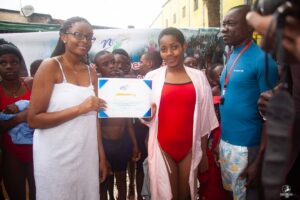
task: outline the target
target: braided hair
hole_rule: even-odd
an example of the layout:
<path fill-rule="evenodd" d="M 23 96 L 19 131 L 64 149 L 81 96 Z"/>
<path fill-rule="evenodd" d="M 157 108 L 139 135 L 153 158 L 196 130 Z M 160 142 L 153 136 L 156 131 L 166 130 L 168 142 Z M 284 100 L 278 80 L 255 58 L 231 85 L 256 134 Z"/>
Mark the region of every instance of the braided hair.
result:
<path fill-rule="evenodd" d="M 78 22 L 84 22 L 88 24 L 92 27 L 92 25 L 85 19 L 81 17 L 73 17 L 68 19 L 67 19 L 63 24 L 59 31 L 59 35 L 66 33 L 73 25 L 74 24 Z M 57 43 L 57 44 L 54 50 L 51 55 L 51 57 L 54 57 L 63 54 L 65 51 L 65 45 L 61 39 L 60 36 Z"/>

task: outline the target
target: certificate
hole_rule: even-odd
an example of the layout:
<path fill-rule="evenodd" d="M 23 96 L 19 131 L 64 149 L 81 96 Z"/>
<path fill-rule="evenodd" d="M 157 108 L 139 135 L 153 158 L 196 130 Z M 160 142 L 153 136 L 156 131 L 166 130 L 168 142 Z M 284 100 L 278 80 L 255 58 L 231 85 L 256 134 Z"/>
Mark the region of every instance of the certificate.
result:
<path fill-rule="evenodd" d="M 128 118 L 147 118 L 151 116 L 151 98 L 150 98 L 152 87 L 152 81 L 150 80 L 141 79 L 119 78 L 98 78 L 98 97 L 106 101 L 107 108 L 104 110 L 100 110 L 98 114 L 98 118 L 111 118 L 115 117 Z"/>

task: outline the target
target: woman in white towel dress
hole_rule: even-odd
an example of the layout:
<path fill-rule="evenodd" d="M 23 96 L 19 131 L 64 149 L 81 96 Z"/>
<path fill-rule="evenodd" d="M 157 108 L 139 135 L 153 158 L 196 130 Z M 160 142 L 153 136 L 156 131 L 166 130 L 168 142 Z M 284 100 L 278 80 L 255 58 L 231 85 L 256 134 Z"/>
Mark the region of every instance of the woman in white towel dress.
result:
<path fill-rule="evenodd" d="M 100 182 L 105 179 L 107 171 L 106 172 L 105 156 L 102 143 L 97 115 L 98 110 L 105 107 L 105 102 L 96 96 L 96 91 L 97 79 L 95 71 L 91 69 L 85 63 L 86 57 L 94 40 L 92 27 L 88 21 L 79 17 L 74 17 L 65 21 L 60 31 L 60 38 L 51 58 L 43 61 L 35 77 L 28 116 L 30 126 L 36 129 L 34 133 L 33 151 L 34 163 L 34 172 L 36 184 L 36 200 L 99 200 L 99 168 L 100 170 Z"/>

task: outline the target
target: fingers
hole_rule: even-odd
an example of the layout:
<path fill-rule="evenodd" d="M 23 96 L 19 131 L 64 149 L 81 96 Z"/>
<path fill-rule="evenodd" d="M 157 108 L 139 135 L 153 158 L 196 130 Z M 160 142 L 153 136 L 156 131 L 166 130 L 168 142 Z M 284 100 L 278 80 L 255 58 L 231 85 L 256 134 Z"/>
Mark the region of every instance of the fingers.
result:
<path fill-rule="evenodd" d="M 247 178 L 247 167 L 239 176 L 240 179 L 244 179 Z"/>
<path fill-rule="evenodd" d="M 20 112 L 15 116 L 18 117 L 19 121 L 22 122 L 26 122 L 27 120 L 27 118 L 28 110 L 27 110 Z"/>
<path fill-rule="evenodd" d="M 246 19 L 249 25 L 253 27 L 259 34 L 266 35 L 268 28 L 271 23 L 272 19 L 272 15 L 266 16 L 262 16 L 256 12 L 252 11 L 246 15 Z M 271 29 L 272 34 L 273 33 L 275 29 L 275 23 Z"/>
<path fill-rule="evenodd" d="M 262 16 L 256 12 L 252 12 L 254 11 L 247 13 L 246 17 L 248 24 L 253 27 L 256 31 L 258 33 L 263 36 L 262 37 L 261 40 L 261 44 L 262 48 L 266 51 L 268 51 L 273 48 L 274 43 L 273 42 L 272 43 L 276 26 L 276 25 L 274 22 L 273 17 L 272 15 L 266 16 Z M 268 33 L 268 30 L 269 31 L 271 32 Z"/>
<path fill-rule="evenodd" d="M 134 153 L 132 157 L 132 161 L 136 162 L 140 160 L 141 156 L 141 153 L 139 152 L 135 153 Z"/>
<path fill-rule="evenodd" d="M 102 173 L 100 173 L 100 183 L 102 183 L 106 180 L 105 179 Z"/>
<path fill-rule="evenodd" d="M 136 161 L 140 160 L 141 156 L 141 153 L 140 152 L 137 154 Z"/>
<path fill-rule="evenodd" d="M 267 106 L 267 105 L 269 101 L 273 95 L 272 91 L 267 91 L 262 93 L 261 93 L 257 103 L 258 104 L 258 108 L 262 115 L 264 116 L 266 112 Z"/>
<path fill-rule="evenodd" d="M 107 106 L 106 102 L 104 102 L 106 101 L 100 98 L 97 99 L 99 99 L 100 107 L 102 108 L 106 108 Z"/>
<path fill-rule="evenodd" d="M 157 107 L 155 103 L 152 103 L 151 106 L 151 117 L 149 118 L 145 118 L 141 119 L 143 120 L 147 123 L 151 121 L 152 121 L 156 114 L 157 108 Z"/>
<path fill-rule="evenodd" d="M 151 106 L 152 111 L 151 114 L 152 119 L 155 115 L 157 110 L 157 107 L 155 103 L 152 103 Z"/>
<path fill-rule="evenodd" d="M 251 181 L 248 176 L 247 173 L 247 168 L 239 175 L 238 179 L 242 180 L 245 179 L 246 180 L 245 187 L 248 187 Z"/>
<path fill-rule="evenodd" d="M 250 187 L 254 186 L 256 183 L 255 184 L 256 180 L 255 175 L 254 176 L 252 171 L 251 173 L 252 170 L 248 167 L 239 175 L 239 179 L 242 179 L 240 180 L 244 179 L 246 180 L 245 187 L 249 188 Z"/>
<path fill-rule="evenodd" d="M 254 186 L 254 184 L 255 180 L 249 176 L 248 177 L 245 173 L 245 175 L 238 177 L 241 179 L 246 179 L 245 187 L 248 188 Z"/>
<path fill-rule="evenodd" d="M 93 96 L 91 96 L 91 100 L 90 101 L 91 107 L 94 111 L 105 110 L 107 106 L 105 101 L 103 99 Z"/>
<path fill-rule="evenodd" d="M 106 165 L 106 163 L 101 163 L 99 164 L 100 170 L 100 183 L 104 182 L 106 178 L 108 173 L 108 169 Z"/>
<path fill-rule="evenodd" d="M 157 107 L 155 103 L 152 103 L 151 106 L 151 118 L 150 116 L 149 121 L 151 121 L 154 117 L 156 114 Z"/>
<path fill-rule="evenodd" d="M 79 111 L 77 111 L 81 114 L 88 113 L 86 112 L 94 111 L 98 112 L 100 110 L 105 110 L 107 106 L 106 107 L 106 102 L 102 99 L 95 96 L 90 96 L 83 102 L 79 105 L 78 104 Z"/>
<path fill-rule="evenodd" d="M 98 110 L 102 108 L 106 108 L 106 103 L 103 99 L 93 96 L 92 97 L 92 101 L 93 105 L 95 105 Z"/>
<path fill-rule="evenodd" d="M 217 167 L 220 167 L 220 163 L 219 152 L 218 150 L 214 150 L 213 154 L 215 163 L 216 163 Z"/>

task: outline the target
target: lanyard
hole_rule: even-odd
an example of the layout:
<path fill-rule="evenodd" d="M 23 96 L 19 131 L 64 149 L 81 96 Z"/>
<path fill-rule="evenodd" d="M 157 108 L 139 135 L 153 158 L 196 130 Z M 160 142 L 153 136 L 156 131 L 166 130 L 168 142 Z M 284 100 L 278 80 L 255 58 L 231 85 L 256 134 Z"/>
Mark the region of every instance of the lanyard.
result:
<path fill-rule="evenodd" d="M 229 71 L 227 75 L 225 75 L 224 88 L 226 88 L 228 84 L 231 74 L 232 71 L 235 65 L 240 57 L 250 46 L 252 42 L 252 41 L 251 39 L 241 51 L 235 59 L 234 61 L 231 65 Z M 227 70 L 227 65 L 226 68 Z"/>
<path fill-rule="evenodd" d="M 221 105 L 223 105 L 225 100 L 225 96 L 226 88 L 228 84 L 231 74 L 232 71 L 235 65 L 242 54 L 249 48 L 252 43 L 252 41 L 251 39 L 241 51 L 235 59 L 231 65 L 229 70 L 228 74 L 226 73 L 225 75 L 224 88 L 223 88 L 220 101 Z M 226 71 L 227 73 L 227 64 L 225 69 Z"/>

